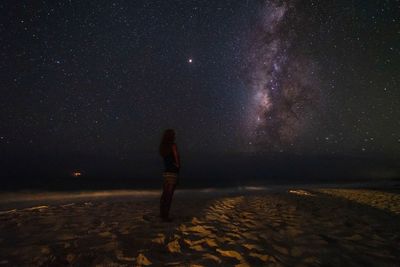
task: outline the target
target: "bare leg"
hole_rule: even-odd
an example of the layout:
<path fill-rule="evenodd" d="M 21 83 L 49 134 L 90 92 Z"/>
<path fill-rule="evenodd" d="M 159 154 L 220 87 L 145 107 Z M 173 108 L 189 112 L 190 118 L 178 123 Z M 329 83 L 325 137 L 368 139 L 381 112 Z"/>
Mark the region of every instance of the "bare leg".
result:
<path fill-rule="evenodd" d="M 169 214 L 170 206 L 171 206 L 172 198 L 175 188 L 175 184 L 164 182 L 163 191 L 160 201 L 160 216 L 165 219 L 167 219 Z"/>
<path fill-rule="evenodd" d="M 166 213 L 167 217 L 168 217 L 171 205 L 174 192 L 175 188 L 175 184 L 170 184 L 168 187 L 168 192 L 166 200 Z"/>

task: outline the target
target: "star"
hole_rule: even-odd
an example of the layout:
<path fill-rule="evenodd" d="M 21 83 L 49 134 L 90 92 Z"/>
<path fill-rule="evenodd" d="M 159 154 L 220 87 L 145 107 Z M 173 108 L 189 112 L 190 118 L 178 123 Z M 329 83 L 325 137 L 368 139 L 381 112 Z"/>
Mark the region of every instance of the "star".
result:
<path fill-rule="evenodd" d="M 193 63 L 193 59 L 191 58 L 189 58 L 188 61 L 188 63 Z"/>

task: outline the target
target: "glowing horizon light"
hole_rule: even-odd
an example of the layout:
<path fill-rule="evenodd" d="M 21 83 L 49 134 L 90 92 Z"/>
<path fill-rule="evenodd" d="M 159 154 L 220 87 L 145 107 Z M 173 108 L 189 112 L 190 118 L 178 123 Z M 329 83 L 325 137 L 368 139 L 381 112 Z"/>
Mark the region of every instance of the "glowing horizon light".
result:
<path fill-rule="evenodd" d="M 292 190 L 294 189 L 287 191 L 292 194 L 307 196 L 315 196 L 315 194 L 313 194 L 305 190 L 300 190 L 302 189 L 296 190 Z"/>
<path fill-rule="evenodd" d="M 75 171 L 71 174 L 73 175 L 71 176 L 78 177 L 82 176 L 82 172 L 78 171 Z"/>

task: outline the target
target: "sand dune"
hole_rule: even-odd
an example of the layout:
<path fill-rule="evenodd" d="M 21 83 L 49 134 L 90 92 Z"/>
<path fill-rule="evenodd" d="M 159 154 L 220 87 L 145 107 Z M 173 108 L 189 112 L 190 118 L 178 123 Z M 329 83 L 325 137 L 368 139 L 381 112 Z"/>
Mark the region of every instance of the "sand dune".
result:
<path fill-rule="evenodd" d="M 0 265 L 9 266 L 213 266 L 397 266 L 400 262 L 400 199 L 397 193 L 381 191 L 348 189 L 320 189 L 308 190 L 292 189 L 280 192 L 255 191 L 220 194 L 213 193 L 191 194 L 176 194 L 172 209 L 173 223 L 163 223 L 158 218 L 158 198 L 154 196 L 143 200 L 139 198 L 118 200 L 104 200 L 42 205 L 20 209 L 11 209 L 0 213 Z"/>

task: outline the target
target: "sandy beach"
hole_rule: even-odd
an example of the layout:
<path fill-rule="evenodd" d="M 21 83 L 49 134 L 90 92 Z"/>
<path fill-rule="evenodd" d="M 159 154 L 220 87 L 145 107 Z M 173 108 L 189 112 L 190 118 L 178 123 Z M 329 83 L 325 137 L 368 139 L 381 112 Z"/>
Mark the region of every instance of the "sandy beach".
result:
<path fill-rule="evenodd" d="M 169 223 L 161 222 L 158 217 L 159 191 L 138 196 L 131 192 L 112 192 L 107 195 L 87 195 L 68 199 L 64 192 L 64 200 L 57 202 L 57 193 L 50 198 L 37 196 L 35 201 L 20 198 L 20 205 L 13 203 L 4 206 L 0 214 L 0 266 L 7 266 L 290 266 L 400 266 L 400 195 L 398 191 L 363 189 L 334 189 L 330 188 L 263 190 L 176 192 L 171 211 L 173 221 Z"/>

